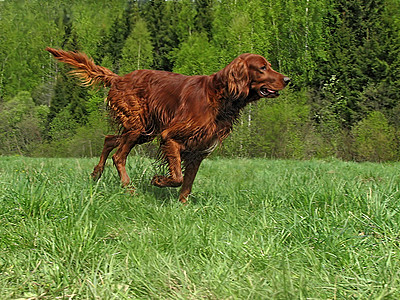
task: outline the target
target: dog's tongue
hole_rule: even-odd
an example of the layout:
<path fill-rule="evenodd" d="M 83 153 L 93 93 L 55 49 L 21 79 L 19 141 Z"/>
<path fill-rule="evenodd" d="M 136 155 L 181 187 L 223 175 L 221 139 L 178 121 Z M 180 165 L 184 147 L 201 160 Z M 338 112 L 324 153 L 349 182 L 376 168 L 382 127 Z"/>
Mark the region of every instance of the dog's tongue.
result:
<path fill-rule="evenodd" d="M 279 94 L 278 91 L 272 90 L 264 87 L 263 89 L 262 87 L 260 91 L 263 96 L 267 97 L 269 95 L 277 95 Z"/>

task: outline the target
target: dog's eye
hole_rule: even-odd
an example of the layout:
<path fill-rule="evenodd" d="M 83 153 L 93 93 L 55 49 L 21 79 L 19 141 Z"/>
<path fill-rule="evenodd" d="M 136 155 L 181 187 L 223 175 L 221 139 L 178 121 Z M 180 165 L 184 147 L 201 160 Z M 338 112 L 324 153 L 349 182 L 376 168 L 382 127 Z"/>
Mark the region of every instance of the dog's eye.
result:
<path fill-rule="evenodd" d="M 261 67 L 260 70 L 265 71 L 267 68 L 265 65 Z"/>

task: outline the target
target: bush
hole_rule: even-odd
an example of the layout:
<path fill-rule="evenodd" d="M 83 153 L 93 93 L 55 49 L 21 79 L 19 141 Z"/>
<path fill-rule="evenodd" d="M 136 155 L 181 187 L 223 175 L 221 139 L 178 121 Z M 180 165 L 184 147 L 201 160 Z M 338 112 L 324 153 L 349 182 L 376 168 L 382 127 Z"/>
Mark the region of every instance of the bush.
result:
<path fill-rule="evenodd" d="M 354 152 L 356 160 L 363 161 L 373 161 L 377 162 L 386 161 L 391 161 L 396 160 L 398 153 L 396 139 L 396 135 L 394 127 L 389 124 L 385 116 L 380 111 L 374 111 L 365 118 L 356 124 L 353 129 L 352 132 L 354 139 Z"/>
<path fill-rule="evenodd" d="M 68 110 L 66 110 L 58 115 L 53 120 L 50 132 L 52 140 L 46 143 L 41 144 L 32 151 L 32 156 L 55 157 L 87 157 L 98 156 L 102 151 L 105 133 L 106 134 L 111 131 L 107 117 L 104 112 L 94 111 L 88 117 L 88 122 L 79 128 L 72 118 L 68 118 Z"/>
<path fill-rule="evenodd" d="M 221 66 L 218 61 L 216 54 L 217 52 L 212 45 L 208 41 L 208 37 L 204 34 L 194 34 L 189 37 L 187 42 L 183 42 L 178 49 L 171 52 L 171 58 L 174 62 L 174 67 L 173 71 L 179 73 L 187 75 L 211 74 L 219 70 Z"/>
<path fill-rule="evenodd" d="M 309 148 L 306 142 L 308 140 L 307 136 L 310 131 L 309 129 L 310 125 L 308 121 L 309 111 L 309 107 L 306 103 L 305 95 L 301 92 L 290 92 L 277 99 L 274 99 L 272 104 L 265 101 L 261 101 L 256 112 L 253 137 L 254 148 L 259 156 L 263 156 L 277 158 L 294 158 L 298 159 L 305 158 Z"/>
<path fill-rule="evenodd" d="M 18 93 L 15 97 L 8 101 L 1 103 L 0 108 L 0 154 L 9 154 L 13 153 L 26 154 L 31 150 L 33 146 L 42 142 L 45 124 L 49 111 L 48 107 L 43 105 L 35 106 L 35 105 L 29 93 L 24 91 Z"/>
<path fill-rule="evenodd" d="M 55 141 L 64 140 L 71 137 L 75 134 L 76 130 L 78 127 L 78 123 L 74 120 L 68 107 L 66 107 L 56 115 L 53 119 L 50 124 L 49 136 L 51 140 Z"/>
<path fill-rule="evenodd" d="M 248 105 L 243 112 L 242 116 L 234 127 L 233 131 L 217 152 L 217 155 L 237 157 L 255 157 L 288 158 L 301 159 L 311 157 L 313 153 L 313 145 L 315 138 L 313 129 L 309 120 L 309 105 L 307 105 L 305 95 L 302 91 L 298 92 L 288 91 L 278 99 L 262 99 L 255 104 Z"/>

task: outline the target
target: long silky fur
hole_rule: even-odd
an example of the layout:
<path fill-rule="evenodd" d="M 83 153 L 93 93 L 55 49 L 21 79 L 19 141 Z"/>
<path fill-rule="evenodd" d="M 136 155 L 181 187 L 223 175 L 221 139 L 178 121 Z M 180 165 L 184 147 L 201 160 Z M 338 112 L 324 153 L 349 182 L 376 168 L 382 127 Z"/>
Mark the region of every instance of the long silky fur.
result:
<path fill-rule="evenodd" d="M 45 49 L 52 54 L 56 59 L 67 64 L 68 64 L 75 69 L 69 72 L 80 79 L 83 86 L 88 86 L 101 84 L 101 83 L 105 86 L 111 86 L 114 80 L 119 77 L 119 76 L 108 69 L 104 67 L 97 65 L 83 53 L 70 51 L 59 50 L 48 47 Z"/>
<path fill-rule="evenodd" d="M 278 91 L 284 88 L 290 79 L 272 69 L 266 59 L 259 55 L 246 53 L 239 56 L 223 69 L 211 75 L 187 76 L 170 72 L 151 70 L 137 70 L 123 76 L 119 76 L 106 68 L 97 65 L 83 53 L 46 48 L 56 59 L 73 67 L 72 75 L 79 77 L 83 86 L 102 85 L 110 88 L 107 98 L 107 106 L 110 116 L 120 127 L 119 134 L 106 136 L 99 164 L 95 167 L 91 177 L 98 178 L 103 171 L 106 160 L 112 149 L 118 147 L 117 151 L 112 157 L 123 184 L 128 184 L 130 179 L 125 170 L 126 159 L 131 149 L 136 145 L 148 142 L 157 137 L 161 142 L 154 166 L 163 174 L 167 173 L 167 177 L 156 176 L 152 184 L 159 186 L 177 186 L 182 184 L 180 200 L 185 202 L 201 161 L 229 135 L 241 112 L 248 103 L 255 101 L 266 95 L 261 91 L 270 90 Z M 182 168 L 187 171 L 182 182 Z"/>

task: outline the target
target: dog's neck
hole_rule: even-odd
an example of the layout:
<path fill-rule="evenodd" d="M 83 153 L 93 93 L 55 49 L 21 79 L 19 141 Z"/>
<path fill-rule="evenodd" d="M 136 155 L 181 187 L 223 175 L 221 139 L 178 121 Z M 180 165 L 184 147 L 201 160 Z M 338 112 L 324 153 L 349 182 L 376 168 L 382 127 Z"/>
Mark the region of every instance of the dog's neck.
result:
<path fill-rule="evenodd" d="M 250 94 L 245 97 L 238 97 L 229 94 L 229 89 L 226 83 L 226 78 L 224 78 L 224 73 L 222 70 L 210 76 L 210 87 L 209 91 L 213 94 L 208 98 L 214 102 L 210 104 L 215 108 L 215 122 L 219 138 L 221 141 L 228 136 L 232 129 L 233 124 L 237 123 L 241 113 L 245 106 L 251 102 L 257 101 L 260 97 L 255 93 L 250 92 Z"/>
<path fill-rule="evenodd" d="M 252 92 L 251 89 L 248 94 L 239 96 L 237 95 L 232 95 L 227 84 L 226 73 L 224 69 L 210 76 L 210 86 L 209 91 L 213 94 L 209 98 L 215 101 L 211 105 L 216 108 L 217 112 L 217 119 L 231 120 L 235 121 L 240 117 L 240 113 L 243 109 L 248 103 L 256 101 L 260 99 L 257 93 Z"/>

